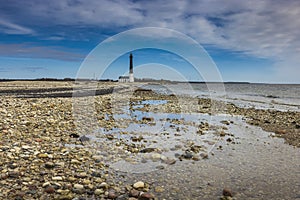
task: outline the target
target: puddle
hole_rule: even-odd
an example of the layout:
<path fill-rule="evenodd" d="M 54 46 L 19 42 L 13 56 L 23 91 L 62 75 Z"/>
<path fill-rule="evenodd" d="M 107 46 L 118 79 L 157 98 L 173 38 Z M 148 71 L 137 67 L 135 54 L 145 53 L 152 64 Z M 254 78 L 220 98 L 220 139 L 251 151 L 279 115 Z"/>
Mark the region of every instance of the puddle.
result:
<path fill-rule="evenodd" d="M 129 175 L 119 181 L 131 183 L 137 180 L 143 180 L 164 186 L 166 192 L 158 195 L 158 199 L 216 199 L 220 197 L 224 186 L 233 189 L 236 199 L 299 199 L 300 162 L 299 149 L 285 144 L 283 139 L 270 137 L 270 133 L 265 132 L 261 128 L 248 125 L 242 117 L 225 115 L 212 116 L 205 114 L 178 114 L 154 112 L 146 112 L 141 110 L 144 106 L 163 104 L 168 102 L 151 100 L 138 102 L 124 108 L 123 113 L 114 114 L 115 127 L 108 129 L 102 128 L 87 136 L 91 139 L 90 144 L 91 149 L 97 150 L 94 153 L 107 163 L 117 172 L 125 172 Z M 198 147 L 198 152 L 192 152 L 193 158 L 181 159 L 179 158 L 192 148 L 190 147 Z M 220 121 L 233 121 L 226 126 Z M 225 137 L 220 137 L 220 131 L 225 132 Z M 203 126 L 205 130 L 199 133 L 199 127 Z M 203 154 L 207 154 L 208 159 L 203 159 Z M 199 159 L 193 159 L 195 155 Z"/>

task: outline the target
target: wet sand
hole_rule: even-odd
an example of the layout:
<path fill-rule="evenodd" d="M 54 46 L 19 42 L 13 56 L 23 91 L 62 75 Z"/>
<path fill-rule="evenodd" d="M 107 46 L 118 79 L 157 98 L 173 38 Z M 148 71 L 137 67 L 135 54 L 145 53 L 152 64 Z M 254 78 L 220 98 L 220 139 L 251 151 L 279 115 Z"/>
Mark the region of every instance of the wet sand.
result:
<path fill-rule="evenodd" d="M 0 114 L 1 118 L 0 127 L 0 164 L 1 199 L 8 199 L 136 199 L 299 199 L 299 168 L 299 134 L 300 112 L 286 112 L 240 108 L 234 105 L 202 99 L 157 94 L 148 90 L 138 89 L 139 85 L 120 85 L 116 83 L 99 83 L 97 89 L 85 85 L 83 95 L 72 98 L 61 94 L 69 94 L 74 86 L 72 82 L 27 82 L 10 82 L 0 83 Z"/>

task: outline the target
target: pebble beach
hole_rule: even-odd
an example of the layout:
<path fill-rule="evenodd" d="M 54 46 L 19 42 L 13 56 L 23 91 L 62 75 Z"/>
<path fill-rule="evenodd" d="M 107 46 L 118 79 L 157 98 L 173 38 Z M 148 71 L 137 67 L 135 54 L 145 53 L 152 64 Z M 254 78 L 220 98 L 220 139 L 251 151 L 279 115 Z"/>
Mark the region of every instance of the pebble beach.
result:
<path fill-rule="evenodd" d="M 91 87 L 85 83 L 80 85 L 70 81 L 7 81 L 0 84 L 0 199 L 58 199 L 62 200 L 97 199 L 124 199 L 136 200 L 159 199 L 300 199 L 299 175 L 300 151 L 300 112 L 250 108 L 243 108 L 231 103 L 196 97 L 160 94 L 148 89 L 140 87 L 141 83 L 121 84 L 113 82 L 94 82 Z"/>

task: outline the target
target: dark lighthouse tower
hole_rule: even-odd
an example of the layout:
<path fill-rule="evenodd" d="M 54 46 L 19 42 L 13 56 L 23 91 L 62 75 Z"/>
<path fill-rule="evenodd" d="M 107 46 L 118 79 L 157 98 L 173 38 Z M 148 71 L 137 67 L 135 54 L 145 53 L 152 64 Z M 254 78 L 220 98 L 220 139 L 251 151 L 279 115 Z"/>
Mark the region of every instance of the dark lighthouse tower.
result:
<path fill-rule="evenodd" d="M 130 58 L 129 69 L 129 82 L 134 82 L 133 67 L 133 57 L 132 52 L 129 57 Z"/>

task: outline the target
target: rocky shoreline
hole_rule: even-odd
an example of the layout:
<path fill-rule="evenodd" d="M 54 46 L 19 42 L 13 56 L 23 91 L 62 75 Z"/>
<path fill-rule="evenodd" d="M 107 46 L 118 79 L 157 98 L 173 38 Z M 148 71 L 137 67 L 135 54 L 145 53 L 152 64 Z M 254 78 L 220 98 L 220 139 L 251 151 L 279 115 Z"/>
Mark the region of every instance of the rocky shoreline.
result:
<path fill-rule="evenodd" d="M 165 185 L 160 185 L 154 180 L 143 180 L 142 176 L 137 179 L 131 178 L 131 182 L 122 182 L 127 175 L 115 171 L 106 160 L 115 159 L 123 153 L 127 155 L 148 155 L 151 157 L 145 163 L 155 162 L 159 164 L 156 170 L 161 170 L 178 162 L 195 162 L 208 159 L 210 155 L 205 146 L 197 145 L 187 140 L 170 151 L 179 153 L 173 157 L 163 157 L 164 149 L 150 147 L 156 141 L 132 135 L 129 140 L 120 140 L 112 134 L 105 134 L 106 145 L 101 146 L 102 151 L 106 147 L 108 151 L 121 151 L 119 152 L 99 155 L 90 149 L 84 147 L 91 139 L 87 134 L 93 127 L 93 122 L 89 123 L 89 127 L 77 127 L 72 108 L 73 104 L 73 99 L 66 96 L 53 96 L 52 92 L 70 92 L 73 83 L 35 83 L 38 90 L 28 89 L 26 98 L 15 94 L 23 94 L 26 89 L 23 82 L 1 83 L 2 96 L 0 94 L 0 137 L 0 171 L 1 199 L 125 199 L 135 200 L 140 199 L 163 199 L 175 191 L 168 191 Z M 178 97 L 174 95 L 161 95 L 149 90 L 139 89 L 137 84 L 132 88 L 126 86 L 119 90 L 110 89 L 118 86 L 114 83 L 105 84 L 101 83 L 98 96 L 83 95 L 77 98 L 86 102 L 86 98 L 95 101 L 96 122 L 97 126 L 110 130 L 131 124 L 130 120 L 122 118 L 121 123 L 112 118 L 117 114 L 124 114 L 118 107 L 129 104 L 129 112 L 174 113 L 200 113 L 209 114 L 221 113 L 244 116 L 249 124 L 261 127 L 272 135 L 284 138 L 287 143 L 296 147 L 300 147 L 300 112 L 286 112 L 240 108 L 232 104 L 225 104 L 221 102 L 214 102 L 209 99 L 200 99 L 188 97 Z M 165 117 L 165 119 L 175 133 L 161 132 L 165 138 L 176 137 L 183 139 L 184 127 L 194 127 L 199 136 L 213 132 L 214 139 L 220 137 L 230 144 L 238 140 L 226 129 L 233 122 L 224 120 L 218 126 L 205 123 L 195 126 L 193 122 Z M 139 125 L 155 126 L 159 123 L 152 116 L 139 118 L 135 116 L 135 123 Z M 219 188 L 219 196 L 223 199 L 234 199 L 234 192 L 227 188 Z M 85 107 L 82 107 L 81 119 L 88 121 Z M 10 95 L 2 88 L 9 88 Z M 33 87 L 29 81 L 26 88 Z M 217 105 L 213 113 L 211 107 Z M 152 99 L 157 104 L 150 104 Z M 121 133 L 125 135 L 134 133 Z M 140 159 L 143 163 L 144 156 Z"/>

